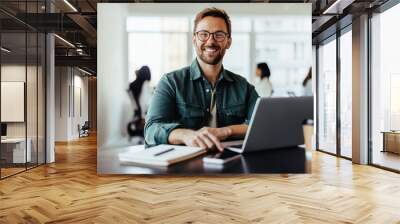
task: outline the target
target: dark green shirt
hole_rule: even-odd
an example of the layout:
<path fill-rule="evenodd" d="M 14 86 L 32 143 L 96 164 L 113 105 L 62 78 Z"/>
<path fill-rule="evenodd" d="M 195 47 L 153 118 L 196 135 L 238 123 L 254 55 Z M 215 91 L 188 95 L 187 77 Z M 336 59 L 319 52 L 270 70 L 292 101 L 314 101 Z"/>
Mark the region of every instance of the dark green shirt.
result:
<path fill-rule="evenodd" d="M 163 75 L 156 88 L 146 117 L 145 134 L 146 145 L 167 144 L 169 135 L 172 130 L 178 128 L 183 128 L 196 130 L 206 126 L 210 118 L 210 106 L 212 86 L 204 77 L 196 59 L 191 66 Z M 245 78 L 231 72 L 222 68 L 221 73 L 215 87 L 216 91 L 217 123 L 218 128 L 237 124 L 249 123 L 258 95 L 253 86 L 247 82 Z"/>

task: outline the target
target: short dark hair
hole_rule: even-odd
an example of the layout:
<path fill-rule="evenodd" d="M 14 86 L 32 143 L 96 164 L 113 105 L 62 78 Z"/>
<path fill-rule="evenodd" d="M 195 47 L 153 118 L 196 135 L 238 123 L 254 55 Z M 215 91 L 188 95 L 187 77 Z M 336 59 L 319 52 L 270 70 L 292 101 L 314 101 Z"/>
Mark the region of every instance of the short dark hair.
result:
<path fill-rule="evenodd" d="M 231 36 L 231 23 L 230 19 L 228 15 L 224 10 L 213 7 L 211 8 L 207 8 L 198 13 L 195 18 L 194 23 L 194 27 L 193 32 L 196 32 L 197 24 L 204 18 L 208 16 L 220 18 L 222 18 L 225 22 L 227 26 L 229 36 Z"/>
<path fill-rule="evenodd" d="M 258 63 L 257 66 L 257 68 L 261 70 L 261 79 L 265 77 L 269 78 L 271 75 L 270 70 L 267 64 L 268 63 Z"/>

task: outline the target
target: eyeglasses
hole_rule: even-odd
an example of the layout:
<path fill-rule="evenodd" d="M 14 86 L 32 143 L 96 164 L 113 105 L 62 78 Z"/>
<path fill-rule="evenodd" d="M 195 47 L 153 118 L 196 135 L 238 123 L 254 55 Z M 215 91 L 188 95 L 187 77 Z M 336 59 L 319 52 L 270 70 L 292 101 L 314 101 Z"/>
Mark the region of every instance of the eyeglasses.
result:
<path fill-rule="evenodd" d="M 218 42 L 223 42 L 229 35 L 229 34 L 222 31 L 218 31 L 213 33 L 203 30 L 199 31 L 198 31 L 195 33 L 197 37 L 200 41 L 204 42 L 208 41 L 211 35 L 213 35 L 214 40 L 216 40 Z"/>

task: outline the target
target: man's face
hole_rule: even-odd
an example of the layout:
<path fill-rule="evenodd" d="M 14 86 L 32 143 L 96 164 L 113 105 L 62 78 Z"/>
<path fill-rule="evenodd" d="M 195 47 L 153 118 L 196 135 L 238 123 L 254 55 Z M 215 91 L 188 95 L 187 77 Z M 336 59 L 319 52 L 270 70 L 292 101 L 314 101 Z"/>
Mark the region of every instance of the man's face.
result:
<path fill-rule="evenodd" d="M 219 42 L 215 40 L 214 36 L 210 35 L 209 39 L 207 41 L 203 41 L 199 40 L 195 34 L 193 37 L 193 42 L 198 58 L 202 61 L 207 64 L 214 65 L 218 64 L 222 59 L 225 53 L 225 50 L 229 48 L 231 44 L 231 40 L 230 36 L 227 36 L 224 41 Z M 222 18 L 207 16 L 200 21 L 197 25 L 195 32 L 202 31 L 207 31 L 213 33 L 218 31 L 222 31 L 228 34 L 228 29 L 226 23 Z"/>

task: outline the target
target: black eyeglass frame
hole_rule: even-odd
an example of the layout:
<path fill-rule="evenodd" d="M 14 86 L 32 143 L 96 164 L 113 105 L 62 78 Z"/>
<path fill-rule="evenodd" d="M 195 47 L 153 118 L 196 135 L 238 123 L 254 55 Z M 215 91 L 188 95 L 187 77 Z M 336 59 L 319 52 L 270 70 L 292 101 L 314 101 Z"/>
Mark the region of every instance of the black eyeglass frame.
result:
<path fill-rule="evenodd" d="M 197 31 L 196 30 L 195 35 L 200 41 L 205 42 L 209 40 L 212 35 L 214 39 L 214 40 L 218 42 L 222 42 L 226 40 L 226 39 L 230 37 L 230 34 L 223 31 L 219 31 L 213 32 L 213 33 L 206 30 L 199 30 L 201 31 Z M 204 32 L 208 34 L 208 37 L 207 38 L 203 40 L 203 39 L 199 37 L 199 33 L 202 32 Z M 216 36 L 214 35 L 218 33 L 220 34 L 224 34 L 224 36 L 223 40 L 221 39 L 222 40 L 217 40 Z"/>

